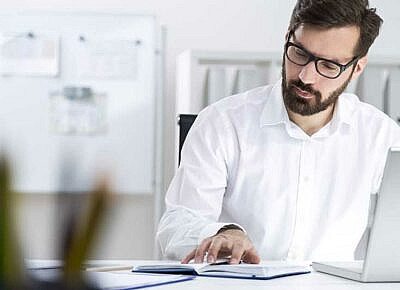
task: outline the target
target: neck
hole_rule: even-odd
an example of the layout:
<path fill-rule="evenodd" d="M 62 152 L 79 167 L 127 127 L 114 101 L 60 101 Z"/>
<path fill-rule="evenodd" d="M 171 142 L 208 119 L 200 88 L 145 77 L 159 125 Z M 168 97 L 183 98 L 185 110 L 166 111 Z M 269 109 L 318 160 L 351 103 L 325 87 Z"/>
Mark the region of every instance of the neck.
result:
<path fill-rule="evenodd" d="M 311 136 L 318 131 L 328 123 L 332 119 L 334 110 L 334 104 L 325 110 L 315 114 L 308 116 L 303 116 L 299 114 L 293 112 L 287 109 L 288 115 L 290 120 L 300 127 L 307 135 Z"/>

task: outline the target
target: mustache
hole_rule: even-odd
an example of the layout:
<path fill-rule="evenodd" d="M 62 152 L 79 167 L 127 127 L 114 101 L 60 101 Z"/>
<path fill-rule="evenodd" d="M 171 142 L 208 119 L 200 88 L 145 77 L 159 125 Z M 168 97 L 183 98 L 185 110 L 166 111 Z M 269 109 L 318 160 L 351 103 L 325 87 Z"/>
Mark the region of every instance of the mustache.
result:
<path fill-rule="evenodd" d="M 321 98 L 321 93 L 318 91 L 313 89 L 311 85 L 309 84 L 305 84 L 300 80 L 294 80 L 289 82 L 289 87 L 291 90 L 295 86 L 300 89 L 304 91 L 308 92 L 314 95 L 319 98 Z"/>

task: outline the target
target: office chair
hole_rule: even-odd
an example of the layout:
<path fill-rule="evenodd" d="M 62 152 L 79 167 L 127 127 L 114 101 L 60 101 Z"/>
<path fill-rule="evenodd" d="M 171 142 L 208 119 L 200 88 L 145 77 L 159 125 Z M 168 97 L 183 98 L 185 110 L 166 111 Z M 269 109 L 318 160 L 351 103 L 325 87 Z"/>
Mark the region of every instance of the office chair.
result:
<path fill-rule="evenodd" d="M 182 114 L 178 115 L 179 137 L 179 149 L 178 162 L 178 166 L 179 166 L 181 158 L 181 152 L 184 142 L 189 131 L 197 116 L 198 115 L 190 114 Z"/>

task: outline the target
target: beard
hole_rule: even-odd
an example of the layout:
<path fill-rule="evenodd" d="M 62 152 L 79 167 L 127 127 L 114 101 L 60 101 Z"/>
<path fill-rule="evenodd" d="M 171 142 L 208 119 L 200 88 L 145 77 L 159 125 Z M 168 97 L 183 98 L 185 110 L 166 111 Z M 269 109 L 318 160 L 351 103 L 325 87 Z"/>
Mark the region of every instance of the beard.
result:
<path fill-rule="evenodd" d="M 335 104 L 339 96 L 342 94 L 349 84 L 354 71 L 355 66 L 349 78 L 338 88 L 329 95 L 327 99 L 322 100 L 322 94 L 318 91 L 313 89 L 310 84 L 304 84 L 300 79 L 287 82 L 286 77 L 285 62 L 285 58 L 284 56 L 282 67 L 282 92 L 284 103 L 287 109 L 295 113 L 299 114 L 303 116 L 309 116 L 321 112 L 325 110 L 330 106 Z M 295 87 L 296 87 L 313 95 L 313 98 L 307 99 L 301 97 L 296 94 Z"/>

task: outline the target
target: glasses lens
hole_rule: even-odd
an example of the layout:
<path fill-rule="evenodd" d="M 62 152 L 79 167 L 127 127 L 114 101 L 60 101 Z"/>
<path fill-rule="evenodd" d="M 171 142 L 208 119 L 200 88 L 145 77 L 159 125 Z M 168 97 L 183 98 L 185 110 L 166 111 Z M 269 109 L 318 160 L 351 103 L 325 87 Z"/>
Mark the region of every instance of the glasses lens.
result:
<path fill-rule="evenodd" d="M 316 64 L 317 69 L 320 74 L 329 78 L 336 78 L 341 72 L 341 67 L 336 64 L 332 62 L 325 60 L 320 59 L 320 60 L 317 61 L 317 66 Z"/>
<path fill-rule="evenodd" d="M 306 65 L 309 61 L 309 55 L 307 52 L 302 49 L 292 45 L 289 45 L 287 48 L 286 54 L 289 60 L 298 65 Z"/>

